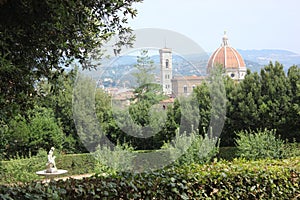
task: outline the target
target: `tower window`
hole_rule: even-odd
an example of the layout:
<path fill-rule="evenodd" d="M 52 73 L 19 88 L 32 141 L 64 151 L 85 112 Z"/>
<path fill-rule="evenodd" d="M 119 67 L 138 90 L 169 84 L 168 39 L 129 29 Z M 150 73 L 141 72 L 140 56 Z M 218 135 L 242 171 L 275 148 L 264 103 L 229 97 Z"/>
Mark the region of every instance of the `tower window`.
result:
<path fill-rule="evenodd" d="M 187 86 L 185 84 L 183 88 L 184 89 L 184 93 L 187 93 Z"/>
<path fill-rule="evenodd" d="M 166 68 L 169 68 L 169 61 L 170 60 L 166 59 L 166 63 L 164 64 L 166 64 Z"/>

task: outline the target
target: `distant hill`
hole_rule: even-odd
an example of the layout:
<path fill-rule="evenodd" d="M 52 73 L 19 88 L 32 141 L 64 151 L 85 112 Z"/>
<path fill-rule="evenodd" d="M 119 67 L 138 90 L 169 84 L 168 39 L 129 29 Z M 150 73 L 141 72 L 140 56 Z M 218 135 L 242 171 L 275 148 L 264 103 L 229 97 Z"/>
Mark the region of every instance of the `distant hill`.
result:
<path fill-rule="evenodd" d="M 290 51 L 284 50 L 262 49 L 264 50 L 243 50 L 237 49 L 244 59 L 258 64 L 263 66 L 268 65 L 270 61 L 274 62 L 277 61 L 283 64 L 285 70 L 286 70 L 293 65 L 297 65 L 300 61 L 300 55 Z"/>
<path fill-rule="evenodd" d="M 259 63 L 244 59 L 245 63 L 247 67 L 247 68 L 251 70 L 251 72 L 260 72 L 260 71 L 264 66 L 263 64 L 259 64 Z"/>
<path fill-rule="evenodd" d="M 296 64 L 300 67 L 300 55 L 290 51 L 282 50 L 273 50 L 269 49 L 259 50 L 243 50 L 237 49 L 244 59 L 247 67 L 249 69 L 253 72 L 259 72 L 264 66 L 268 65 L 270 61 L 274 62 L 277 61 L 283 64 L 285 72 L 287 72 L 289 67 Z M 206 75 L 206 67 L 209 57 L 210 53 L 203 55 L 188 55 L 180 56 L 173 53 L 173 74 L 186 76 L 187 75 Z M 117 80 L 121 78 L 126 74 L 133 70 L 133 66 L 137 61 L 137 57 L 130 55 L 124 55 L 122 56 L 113 58 L 107 65 L 102 66 L 98 72 L 92 71 L 88 74 L 92 77 L 101 77 L 110 78 L 114 80 Z M 158 74 L 160 73 L 160 58 L 158 51 L 156 55 L 150 56 L 153 61 L 156 68 L 155 73 Z M 191 64 L 192 61 L 193 67 Z"/>

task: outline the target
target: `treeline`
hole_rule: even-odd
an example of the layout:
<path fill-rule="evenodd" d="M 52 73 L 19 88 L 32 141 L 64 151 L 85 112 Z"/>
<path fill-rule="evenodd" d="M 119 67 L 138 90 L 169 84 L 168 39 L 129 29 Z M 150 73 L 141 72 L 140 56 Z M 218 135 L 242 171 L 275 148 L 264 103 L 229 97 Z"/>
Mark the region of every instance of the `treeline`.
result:
<path fill-rule="evenodd" d="M 229 77 L 223 77 L 224 85 L 226 93 L 226 113 L 224 126 L 220 137 L 222 146 L 231 146 L 235 145 L 234 140 L 236 137 L 236 133 L 243 130 L 274 129 L 278 137 L 292 141 L 296 140 L 300 142 L 300 68 L 297 66 L 290 67 L 287 74 L 284 72 L 283 65 L 277 62 L 273 63 L 271 61 L 268 65 L 261 69 L 260 73 L 252 73 L 248 69 L 245 79 L 239 83 L 235 82 Z M 209 120 L 212 114 L 208 111 L 211 109 L 211 99 L 209 95 L 209 86 L 205 83 L 195 89 L 194 94 L 198 101 L 201 112 L 200 126 L 205 127 L 209 127 Z M 200 134 L 202 129 L 199 126 Z M 205 101 L 205 99 L 210 99 Z"/>
<path fill-rule="evenodd" d="M 114 130 L 106 133 L 114 140 L 126 141 L 132 144 L 135 149 L 157 149 L 164 143 L 173 139 L 178 128 L 189 133 L 193 129 L 198 130 L 200 135 L 204 135 L 210 132 L 215 133 L 216 129 L 220 129 L 221 146 L 235 146 L 236 133 L 245 130 L 274 130 L 276 136 L 289 141 L 300 141 L 300 68 L 296 66 L 289 67 L 287 74 L 284 72 L 283 65 L 277 62 L 273 63 L 271 62 L 262 69 L 260 73 L 252 73 L 249 69 L 244 80 L 238 83 L 228 77 L 221 76 L 222 84 L 209 80 L 194 89 L 194 93 L 188 98 L 184 100 L 179 98 L 176 99 L 172 107 L 168 107 L 165 111 L 157 111 L 158 115 L 167 115 L 165 120 L 161 125 L 158 119 L 158 124 L 151 126 L 160 127 L 154 136 L 146 138 L 138 138 L 129 136 L 116 126 L 109 126 L 109 129 Z M 130 115 L 139 116 L 139 120 L 134 121 L 141 124 L 142 120 L 149 117 L 150 107 L 146 106 L 138 108 Z M 211 131 L 212 121 L 217 124 Z M 222 71 L 216 73 L 222 74 Z M 212 105 L 213 101 L 217 102 Z"/>
<path fill-rule="evenodd" d="M 0 150 L 3 158 L 9 158 L 17 156 L 27 156 L 37 153 L 40 148 L 48 150 L 51 145 L 67 153 L 77 153 L 95 149 L 103 140 L 104 136 L 114 143 L 126 143 L 138 150 L 160 149 L 164 143 L 172 140 L 178 128 L 189 133 L 193 129 L 203 135 L 210 128 L 210 121 L 216 114 L 212 107 L 212 98 L 221 99 L 220 103 L 225 105 L 224 124 L 220 138 L 222 146 L 231 146 L 235 145 L 236 132 L 243 130 L 270 129 L 276 129 L 276 134 L 284 139 L 299 141 L 300 111 L 300 69 L 296 66 L 290 67 L 286 75 L 281 64 L 277 62 L 265 66 L 260 73 L 252 73 L 248 71 L 244 81 L 237 83 L 228 77 L 222 76 L 221 80 L 224 84 L 224 88 L 219 89 L 210 85 L 209 80 L 194 89 L 194 93 L 186 100 L 176 99 L 173 105 L 163 109 L 161 105 L 153 109 L 163 98 L 156 85 L 147 85 L 143 88 L 136 88 L 137 98 L 132 98 L 132 103 L 127 110 L 115 109 L 110 96 L 101 89 L 96 89 L 91 79 L 82 77 L 82 81 L 78 84 L 80 77 L 76 79 L 77 72 L 74 70 L 68 73 L 62 73 L 55 82 L 44 80 L 37 83 L 35 87 L 39 95 L 35 98 L 34 105 L 23 112 L 16 113 L 10 117 L 1 118 Z M 81 95 L 82 103 L 76 103 Z M 216 94 L 213 98 L 211 89 Z M 226 99 L 222 99 L 225 93 Z M 82 92 L 79 96 L 78 91 Z"/>
<path fill-rule="evenodd" d="M 274 64 L 270 62 L 269 64 L 262 69 L 260 73 L 252 73 L 248 71 L 244 81 L 238 84 L 234 84 L 230 79 L 226 79 L 226 94 L 227 98 L 226 119 L 224 127 L 221 136 L 221 143 L 224 145 L 234 145 L 233 140 L 235 137 L 235 132 L 241 130 L 270 129 L 275 129 L 277 134 L 281 136 L 284 139 L 300 141 L 300 68 L 297 66 L 290 67 L 287 74 L 284 72 L 282 64 L 275 62 Z"/>

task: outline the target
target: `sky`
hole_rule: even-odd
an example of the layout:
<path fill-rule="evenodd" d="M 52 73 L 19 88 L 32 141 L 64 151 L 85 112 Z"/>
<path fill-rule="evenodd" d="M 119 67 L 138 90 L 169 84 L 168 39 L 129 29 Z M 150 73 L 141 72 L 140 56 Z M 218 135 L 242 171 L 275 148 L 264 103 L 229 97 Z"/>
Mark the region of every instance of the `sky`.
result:
<path fill-rule="evenodd" d="M 133 5 L 138 11 L 137 16 L 129 21 L 129 25 L 136 30 L 147 28 L 152 28 L 165 29 L 177 32 L 189 38 L 198 44 L 207 52 L 212 52 L 221 45 L 223 35 L 225 30 L 229 39 L 228 41 L 231 46 L 237 49 L 249 50 L 254 49 L 275 49 L 288 50 L 300 54 L 300 0 L 202 0 L 144 0 L 144 2 Z"/>

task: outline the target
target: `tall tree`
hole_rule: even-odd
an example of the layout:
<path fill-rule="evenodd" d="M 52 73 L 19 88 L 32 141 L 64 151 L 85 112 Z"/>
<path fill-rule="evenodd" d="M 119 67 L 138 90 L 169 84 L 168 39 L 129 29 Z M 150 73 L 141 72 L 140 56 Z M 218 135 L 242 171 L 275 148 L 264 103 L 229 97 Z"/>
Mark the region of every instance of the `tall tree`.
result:
<path fill-rule="evenodd" d="M 60 0 L 57 1 L 45 0 L 36 1 L 32 0 L 15 0 L 13 1 L 2 1 L 0 5 L 0 91 L 1 104 L 5 110 L 1 113 L 1 118 L 5 119 L 15 114 L 18 110 L 25 109 L 30 105 L 36 93 L 34 87 L 34 83 L 40 79 L 45 77 L 51 80 L 56 79 L 56 75 L 60 73 L 63 66 L 67 66 L 72 60 L 76 59 L 86 68 L 91 67 L 87 65 L 90 56 L 97 48 L 101 48 L 110 37 L 117 34 L 119 39 L 116 44 L 115 48 L 118 49 L 123 45 L 131 44 L 133 38 L 131 34 L 131 29 L 126 25 L 128 17 L 132 17 L 136 16 L 136 10 L 132 7 L 133 3 L 143 1 L 141 0 L 111 0 L 107 1 L 91 0 L 68 1 Z M 55 69 L 57 74 L 50 73 Z"/>
<path fill-rule="evenodd" d="M 155 104 L 159 103 L 164 97 L 162 93 L 162 89 L 160 85 L 155 82 L 154 69 L 155 69 L 154 62 L 148 55 L 148 50 L 143 50 L 139 53 L 142 55 L 137 56 L 137 62 L 134 66 L 136 70 L 133 75 L 138 86 L 134 90 L 135 96 L 129 109 L 129 112 L 135 122 L 142 126 L 149 125 L 150 119 L 150 108 Z"/>
<path fill-rule="evenodd" d="M 150 101 L 150 104 L 153 104 L 157 103 L 164 98 L 162 94 L 162 90 L 161 86 L 157 83 L 155 83 L 155 79 L 154 70 L 155 70 L 154 61 L 150 58 L 148 54 L 148 50 L 142 50 L 139 56 L 137 56 L 137 63 L 134 65 L 135 71 L 133 75 L 137 84 L 134 91 L 136 96 L 134 98 L 135 101 L 140 101 L 145 100 Z"/>
<path fill-rule="evenodd" d="M 284 130 L 286 125 L 287 119 L 286 114 L 289 112 L 291 104 L 290 103 L 291 99 L 290 98 L 290 86 L 287 78 L 285 74 L 283 69 L 283 65 L 275 61 L 275 66 L 271 61 L 270 64 L 264 68 L 261 72 L 261 94 L 262 102 L 259 108 L 260 116 L 261 123 L 267 128 L 272 129 L 276 128 L 279 134 L 284 134 Z"/>
<path fill-rule="evenodd" d="M 299 143 L 300 141 L 300 136 L 299 138 L 300 130 L 300 81 L 300 69 L 299 67 L 294 65 L 295 66 L 290 67 L 288 71 L 288 78 L 291 89 L 290 97 L 291 99 L 291 104 L 289 110 L 290 110 L 286 131 L 288 135 L 288 138 L 296 138 Z"/>
<path fill-rule="evenodd" d="M 236 131 L 247 129 L 251 129 L 262 128 L 263 124 L 261 122 L 260 117 L 259 108 L 262 102 L 261 91 L 261 81 L 260 77 L 258 73 L 251 73 L 249 70 L 246 75 L 244 80 L 239 84 L 237 88 L 236 97 L 233 101 L 235 101 L 237 105 L 235 115 L 233 116 L 236 119 L 235 128 Z"/>
<path fill-rule="evenodd" d="M 139 56 L 137 56 L 137 62 L 134 66 L 134 67 L 136 70 L 137 71 L 133 73 L 133 75 L 136 79 L 136 80 L 138 87 L 142 87 L 146 85 L 147 84 L 152 83 L 155 81 L 154 78 L 154 68 L 155 70 L 154 61 L 149 57 L 148 52 L 148 50 L 141 50 Z"/>
<path fill-rule="evenodd" d="M 55 117 L 60 120 L 62 128 L 68 142 L 65 142 L 64 146 L 64 150 L 68 152 L 80 152 L 85 151 L 84 147 L 81 143 L 78 137 L 73 117 L 72 107 L 73 91 L 77 73 L 78 71 L 78 67 L 74 67 L 76 68 L 68 72 L 64 72 L 59 75 L 58 76 L 55 82 L 44 79 L 40 81 L 36 84 L 36 89 L 39 96 L 36 102 L 39 106 L 50 108 L 54 111 Z"/>

